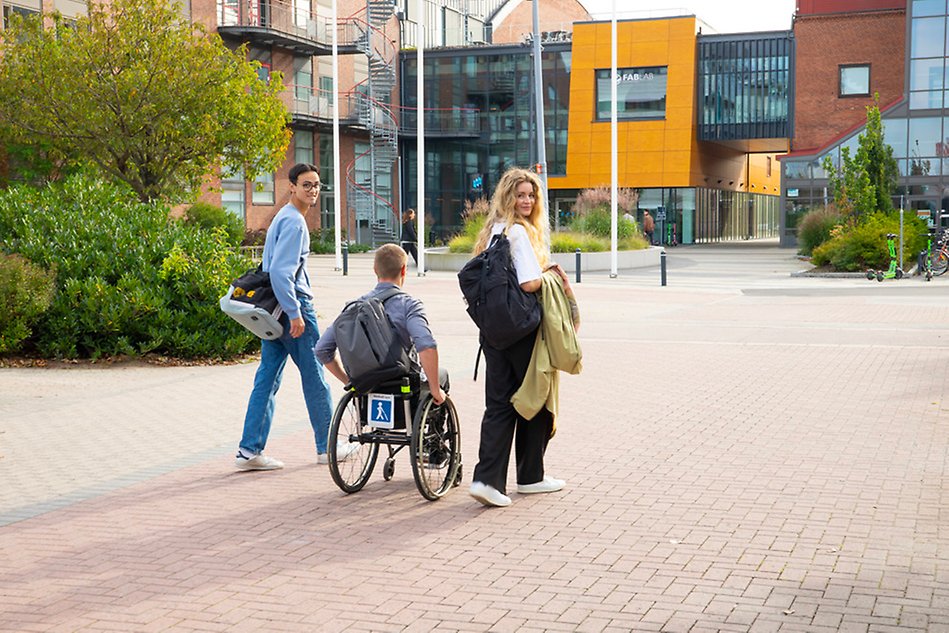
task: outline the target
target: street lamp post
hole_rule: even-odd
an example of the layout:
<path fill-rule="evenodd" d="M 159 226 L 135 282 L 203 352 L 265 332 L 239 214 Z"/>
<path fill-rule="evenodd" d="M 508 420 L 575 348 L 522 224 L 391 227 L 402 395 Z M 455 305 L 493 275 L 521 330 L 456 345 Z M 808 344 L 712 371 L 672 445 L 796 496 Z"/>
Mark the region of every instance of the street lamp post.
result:
<path fill-rule="evenodd" d="M 546 151 L 546 139 L 544 115 L 542 68 L 541 47 L 539 28 L 539 6 L 540 0 L 533 0 L 533 18 L 532 33 L 533 55 L 534 93 L 535 106 L 534 111 L 535 119 L 537 163 L 539 174 L 543 187 L 542 197 L 545 214 L 547 218 L 547 240 L 549 241 L 550 223 L 549 219 L 548 188 Z"/>

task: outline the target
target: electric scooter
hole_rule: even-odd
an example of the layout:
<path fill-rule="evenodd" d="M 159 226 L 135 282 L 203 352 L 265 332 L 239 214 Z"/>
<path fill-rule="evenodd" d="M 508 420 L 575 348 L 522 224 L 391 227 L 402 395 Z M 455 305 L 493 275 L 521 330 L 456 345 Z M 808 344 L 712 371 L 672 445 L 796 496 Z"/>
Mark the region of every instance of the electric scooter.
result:
<path fill-rule="evenodd" d="M 880 270 L 876 271 L 872 269 L 867 270 L 866 275 L 868 280 L 877 279 L 880 283 L 885 279 L 901 279 L 903 275 L 903 271 L 897 264 L 897 259 L 895 241 L 896 235 L 892 233 L 886 234 L 889 253 L 891 260 L 888 270 L 884 271 Z"/>

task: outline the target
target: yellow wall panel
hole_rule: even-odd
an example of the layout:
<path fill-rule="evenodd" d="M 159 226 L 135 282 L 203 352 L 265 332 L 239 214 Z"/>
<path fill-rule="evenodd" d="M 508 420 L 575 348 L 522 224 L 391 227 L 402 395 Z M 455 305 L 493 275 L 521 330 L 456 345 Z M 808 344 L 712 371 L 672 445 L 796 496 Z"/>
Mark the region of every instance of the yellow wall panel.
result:
<path fill-rule="evenodd" d="M 628 20 L 618 24 L 618 63 L 620 67 L 667 66 L 667 110 L 664 120 L 646 121 L 619 121 L 618 130 L 620 185 L 626 187 L 672 186 L 659 184 L 668 180 L 686 186 L 693 163 L 695 118 L 694 95 L 696 40 L 696 22 L 694 18 Z M 595 70 L 610 68 L 610 23 L 578 23 L 574 25 L 569 125 L 567 175 L 550 180 L 551 188 L 579 188 L 609 184 L 611 163 L 610 120 L 595 121 Z"/>

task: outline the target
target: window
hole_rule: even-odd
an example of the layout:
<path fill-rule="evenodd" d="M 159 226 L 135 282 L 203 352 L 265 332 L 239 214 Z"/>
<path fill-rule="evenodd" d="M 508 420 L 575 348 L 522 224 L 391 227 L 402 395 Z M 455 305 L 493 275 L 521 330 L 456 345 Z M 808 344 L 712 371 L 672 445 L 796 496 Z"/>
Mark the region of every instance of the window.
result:
<path fill-rule="evenodd" d="M 237 169 L 232 172 L 225 166 L 224 170 L 224 175 L 221 182 L 222 189 L 221 198 L 221 206 L 238 217 L 244 220 L 245 202 L 245 182 L 242 169 Z"/>
<path fill-rule="evenodd" d="M 665 118 L 667 77 L 667 67 L 642 67 L 638 68 L 617 68 L 617 118 L 622 120 L 655 119 Z M 611 97 L 610 69 L 596 70 L 596 99 L 598 120 L 609 120 L 611 116 Z"/>
<path fill-rule="evenodd" d="M 308 101 L 312 92 L 312 68 L 310 59 L 306 58 L 297 58 L 294 62 L 295 71 L 294 75 L 295 93 L 296 99 L 302 101 Z"/>
<path fill-rule="evenodd" d="M 3 6 L 3 25 L 4 29 L 9 28 L 9 23 L 10 19 L 14 14 L 22 16 L 23 18 L 27 18 L 31 16 L 38 16 L 39 12 L 37 11 L 21 7 L 11 5 Z"/>
<path fill-rule="evenodd" d="M 312 163 L 314 155 L 313 146 L 313 136 L 311 132 L 303 130 L 299 130 L 293 134 L 294 148 L 294 157 L 295 163 Z"/>
<path fill-rule="evenodd" d="M 257 176 L 253 184 L 252 203 L 256 205 L 259 204 L 274 204 L 274 177 L 272 173 L 264 173 Z"/>
<path fill-rule="evenodd" d="M 859 65 L 843 65 L 839 66 L 839 96 L 870 96 L 870 64 L 861 64 Z"/>

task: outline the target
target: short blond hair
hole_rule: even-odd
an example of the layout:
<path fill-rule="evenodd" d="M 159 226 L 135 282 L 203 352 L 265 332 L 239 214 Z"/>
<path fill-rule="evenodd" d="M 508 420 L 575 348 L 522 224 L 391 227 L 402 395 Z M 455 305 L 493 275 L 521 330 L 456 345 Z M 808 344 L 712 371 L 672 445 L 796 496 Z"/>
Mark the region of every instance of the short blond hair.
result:
<path fill-rule="evenodd" d="M 399 246 L 395 244 L 385 244 L 377 249 L 374 260 L 374 270 L 379 280 L 391 280 L 398 279 L 404 266 L 407 264 L 407 256 L 404 250 Z"/>

